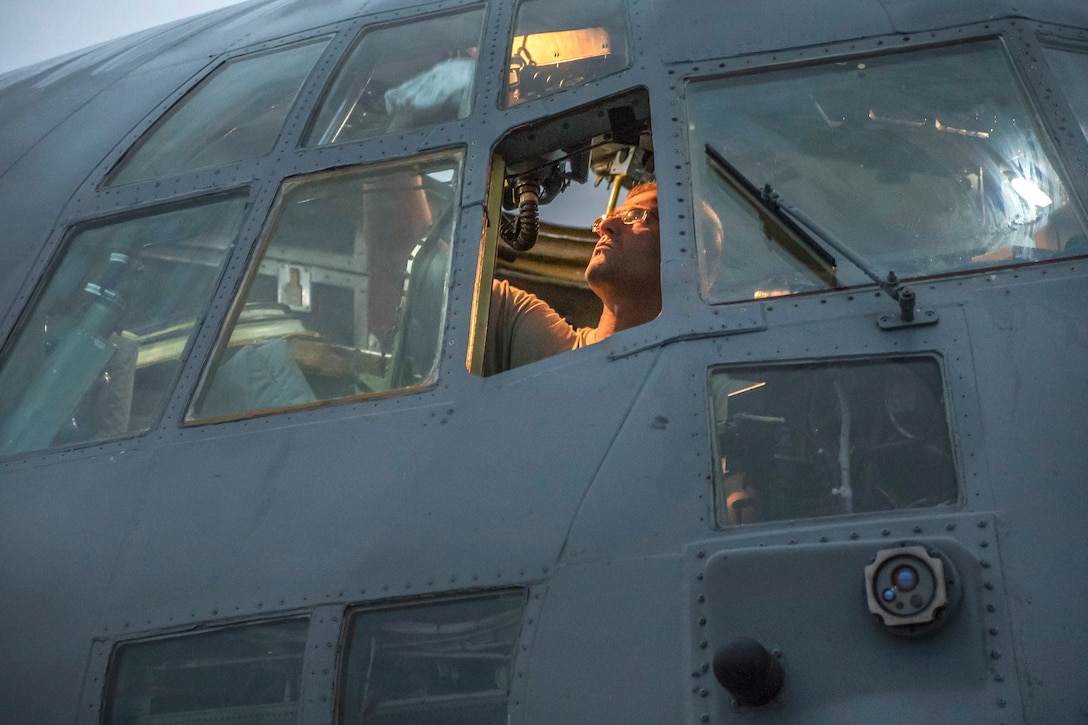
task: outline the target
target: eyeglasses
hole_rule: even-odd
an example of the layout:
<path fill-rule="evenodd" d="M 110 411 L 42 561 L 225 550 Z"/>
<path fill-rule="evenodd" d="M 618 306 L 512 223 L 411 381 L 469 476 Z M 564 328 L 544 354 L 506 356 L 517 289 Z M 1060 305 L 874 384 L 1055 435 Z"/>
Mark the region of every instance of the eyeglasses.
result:
<path fill-rule="evenodd" d="M 638 222 L 644 221 L 648 216 L 652 216 L 656 217 L 656 213 L 648 209 L 633 207 L 621 212 L 603 215 L 598 218 L 591 224 L 590 229 L 594 234 L 599 234 L 601 228 L 605 222 L 616 216 L 623 223 L 630 226 Z"/>

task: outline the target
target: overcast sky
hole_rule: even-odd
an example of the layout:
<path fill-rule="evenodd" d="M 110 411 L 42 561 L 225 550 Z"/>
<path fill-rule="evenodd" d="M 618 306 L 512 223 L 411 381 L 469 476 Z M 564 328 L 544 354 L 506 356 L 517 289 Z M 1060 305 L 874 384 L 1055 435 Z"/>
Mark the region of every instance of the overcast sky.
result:
<path fill-rule="evenodd" d="M 86 0 L 0 0 L 0 74 L 141 30 L 222 7 L 237 4 L 238 0 Z"/>

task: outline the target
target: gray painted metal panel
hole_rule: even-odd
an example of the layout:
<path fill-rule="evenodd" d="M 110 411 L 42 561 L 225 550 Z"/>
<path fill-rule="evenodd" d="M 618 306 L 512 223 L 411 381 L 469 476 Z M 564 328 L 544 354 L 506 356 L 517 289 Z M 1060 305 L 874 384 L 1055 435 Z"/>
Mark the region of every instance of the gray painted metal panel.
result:
<path fill-rule="evenodd" d="M 919 304 L 940 314 L 937 325 L 884 331 L 876 323 L 894 304 L 868 291 L 834 292 L 714 308 L 699 298 L 682 78 L 894 48 L 1002 32 L 1047 123 L 1082 207 L 1088 204 L 1088 145 L 1037 57 L 1034 31 L 1056 29 L 1088 48 L 1088 10 L 1082 2 L 854 2 L 832 9 L 786 0 L 769 5 L 630 0 L 635 59 L 630 69 L 516 108 L 498 109 L 513 6 L 491 5 L 471 118 L 319 152 L 297 150 L 301 127 L 354 32 L 368 25 L 467 3 L 256 1 L 0 78 L 0 312 L 0 336 L 9 333 L 68 223 L 251 183 L 250 216 L 161 422 L 142 437 L 0 460 L 0 618 L 0 722 L 97 721 L 111 648 L 119 641 L 302 612 L 321 619 L 310 638 L 334 651 L 345 607 L 523 586 L 529 591 L 510 700 L 511 722 L 774 722 L 941 718 L 1041 722 L 1082 718 L 1088 624 L 1075 614 L 1088 596 L 1083 528 L 1088 336 L 1084 312 L 1088 274 L 1082 259 L 929 280 L 919 286 Z M 280 181 L 287 176 L 461 145 L 468 149 L 442 364 L 438 384 L 424 392 L 186 428 L 180 423 Z M 490 150 L 509 130 L 637 87 L 648 90 L 662 194 L 664 312 L 656 321 L 590 347 L 485 380 L 464 371 Z M 714 523 L 714 466 L 705 375 L 712 365 L 905 354 L 934 354 L 944 367 L 962 497 L 957 507 L 722 529 Z M 271 155 L 230 167 L 106 192 L 97 185 L 129 144 L 220 60 L 324 29 L 340 30 Z M 946 551 L 964 576 L 964 597 L 945 629 L 910 643 L 881 632 L 863 609 L 861 569 L 877 549 L 913 539 Z M 738 633 L 781 647 L 787 682 L 782 699 L 765 710 L 736 710 L 705 668 L 717 646 Z M 308 677 L 304 722 L 324 721 L 331 711 L 336 659 L 328 652 Z M 885 662 L 889 669 L 877 687 L 863 676 Z M 798 588 L 820 596 L 792 600 Z"/>

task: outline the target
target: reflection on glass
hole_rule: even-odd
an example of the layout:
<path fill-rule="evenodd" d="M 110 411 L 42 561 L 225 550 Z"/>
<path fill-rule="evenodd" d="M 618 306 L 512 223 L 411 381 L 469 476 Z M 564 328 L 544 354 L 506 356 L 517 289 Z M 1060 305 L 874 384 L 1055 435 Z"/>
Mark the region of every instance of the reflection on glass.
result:
<path fill-rule="evenodd" d="M 261 251 L 249 271 L 231 323 L 221 340 L 188 420 L 207 419 L 424 386 L 434 380 L 442 331 L 461 161 L 461 152 L 447 152 L 376 167 L 345 169 L 289 179 L 282 186 L 266 229 Z"/>
<path fill-rule="evenodd" d="M 104 722 L 113 725 L 193 725 L 197 723 L 233 723 L 292 724 L 298 721 L 303 659 L 308 623 L 304 618 L 286 621 L 235 627 L 207 633 L 125 644 L 118 647 L 111 663 Z"/>
<path fill-rule="evenodd" d="M 339 697 L 339 722 L 348 725 L 365 723 L 387 725 L 502 725 L 507 722 L 507 707 L 514 651 L 520 628 L 524 594 L 514 593 L 397 608 L 357 611 L 350 619 Z"/>
<path fill-rule="evenodd" d="M 464 118 L 470 114 L 477 55 L 482 28 L 483 9 L 474 9 L 466 12 L 430 17 L 425 20 L 385 27 L 366 32 L 341 67 L 319 107 L 306 141 L 308 146 L 340 143 Z"/>
<path fill-rule="evenodd" d="M 720 369 L 712 371 L 709 382 L 716 439 L 721 460 L 716 499 L 718 523 L 729 525 L 943 505 L 957 502 L 956 477 L 939 363 L 931 358 L 888 359 Z"/>
<path fill-rule="evenodd" d="M 1061 88 L 1079 122 L 1082 133 L 1088 138 L 1088 99 L 1082 91 L 1083 81 L 1088 75 L 1088 44 L 1082 43 L 1078 44 L 1068 43 L 1057 37 L 1045 37 L 1044 42 L 1044 52 L 1047 64 L 1058 81 Z"/>
<path fill-rule="evenodd" d="M 327 38 L 287 48 L 228 61 L 190 92 L 147 132 L 125 157 L 109 179 L 109 184 L 124 184 L 143 180 L 167 177 L 262 156 L 272 148 L 299 89 L 328 43 Z"/>
<path fill-rule="evenodd" d="M 627 17 L 625 4 L 620 0 L 587 3 L 582 0 L 524 0 L 519 6 L 511 48 L 506 91 L 506 105 L 512 106 L 594 80 L 623 69 L 629 64 Z"/>
<path fill-rule="evenodd" d="M 1072 239 L 1084 231 L 1068 230 L 1061 217 L 1069 208 L 1069 195 L 1045 150 L 1038 122 L 1024 96 L 999 40 L 837 62 L 814 66 L 692 83 L 688 92 L 693 129 L 690 135 L 697 203 L 696 214 L 704 299 L 714 303 L 870 283 L 867 278 L 840 255 L 836 276 L 820 275 L 810 255 L 788 241 L 774 221 L 742 200 L 711 164 L 705 148 L 712 145 L 758 188 L 769 184 L 783 199 L 829 231 L 875 269 L 911 278 L 1085 253 Z"/>
<path fill-rule="evenodd" d="M 0 455 L 95 441 L 146 430 L 159 419 L 181 363 L 181 355 L 207 305 L 241 221 L 246 198 L 232 197 L 74 231 L 66 242 L 58 263 L 44 282 L 0 359 Z"/>

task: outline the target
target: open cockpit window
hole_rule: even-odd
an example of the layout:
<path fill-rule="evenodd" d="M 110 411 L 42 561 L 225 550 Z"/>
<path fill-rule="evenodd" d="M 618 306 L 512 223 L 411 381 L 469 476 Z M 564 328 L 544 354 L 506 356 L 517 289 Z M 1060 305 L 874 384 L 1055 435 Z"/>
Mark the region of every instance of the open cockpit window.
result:
<path fill-rule="evenodd" d="M 444 725 L 450 723 L 471 723 L 481 725 L 505 725 L 508 721 L 507 703 L 513 674 L 513 660 L 520 629 L 525 596 L 521 591 L 409 606 L 361 609 L 350 614 L 340 677 L 337 722 L 346 725 L 377 723 L 385 725 Z"/>
<path fill-rule="evenodd" d="M 955 504 L 959 499 L 940 363 L 932 357 L 899 358 L 720 368 L 710 371 L 709 387 L 716 446 L 721 466 L 717 474 L 716 508 L 719 525 L 744 524 Z"/>
<path fill-rule="evenodd" d="M 506 88 L 506 106 L 512 106 L 583 84 L 621 70 L 629 65 L 628 33 L 626 4 L 621 0 L 607 0 L 592 2 L 581 0 L 525 0 L 519 4 L 511 48 Z"/>
<path fill-rule="evenodd" d="M 483 9 L 475 8 L 464 12 L 440 15 L 366 31 L 340 68 L 320 104 L 305 143 L 312 146 L 342 143 L 464 118 L 471 112 L 475 73 L 482 29 Z"/>
<path fill-rule="evenodd" d="M 328 37 L 284 48 L 233 59 L 225 63 L 192 90 L 146 133 L 126 155 L 106 182 L 113 185 L 164 178 L 259 157 L 269 152 L 275 144 L 287 115 L 304 81 L 328 44 Z"/>
<path fill-rule="evenodd" d="M 145 213 L 140 216 L 76 228 L 66 240 L 56 262 L 0 357 L 0 456 L 90 442 L 146 431 L 158 421 L 179 371 L 183 353 L 207 307 L 241 223 L 247 197 L 238 194 Z"/>
<path fill-rule="evenodd" d="M 308 619 L 298 618 L 291 620 L 236 626 L 203 633 L 126 643 L 117 647 L 112 657 L 106 693 L 106 710 L 102 722 L 113 725 L 224 723 L 294 723 L 299 721 Z"/>
<path fill-rule="evenodd" d="M 435 378 L 444 319 L 451 244 L 457 214 L 462 152 L 450 151 L 378 166 L 349 168 L 287 179 L 282 185 L 257 254 L 187 420 L 194 421 L 428 386 Z"/>
<path fill-rule="evenodd" d="M 637 90 L 584 109 L 547 119 L 502 138 L 493 156 L 469 365 L 473 374 L 491 375 L 600 341 L 612 333 L 656 319 L 661 309 L 660 258 L 660 223 L 653 172 L 653 151 L 646 93 Z M 618 307 L 628 314 L 616 319 L 610 313 Z M 596 176 L 600 187 L 588 182 L 591 171 Z"/>
<path fill-rule="evenodd" d="M 696 198 L 702 200 L 695 210 L 704 299 L 717 303 L 870 283 L 858 266 L 836 252 L 830 238 L 883 275 L 892 270 L 901 280 L 1088 253 L 1069 192 L 1051 159 L 1052 151 L 1000 40 L 989 40 L 947 47 L 848 59 L 811 66 L 692 82 L 688 87 L 691 153 Z M 751 201 L 744 188 L 771 200 L 777 214 Z M 810 239 L 802 240 L 788 228 L 798 218 L 802 223 Z"/>

